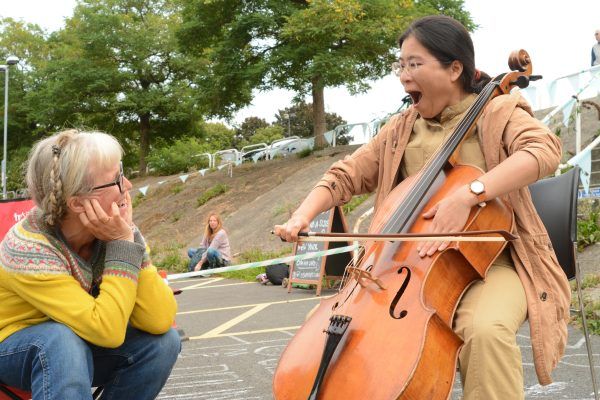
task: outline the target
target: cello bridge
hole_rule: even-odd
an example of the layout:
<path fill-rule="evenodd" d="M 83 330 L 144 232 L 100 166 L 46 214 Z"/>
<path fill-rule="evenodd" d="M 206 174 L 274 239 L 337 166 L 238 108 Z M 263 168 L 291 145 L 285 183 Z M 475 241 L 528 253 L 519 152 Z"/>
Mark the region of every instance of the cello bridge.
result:
<path fill-rule="evenodd" d="M 369 282 L 375 283 L 381 290 L 385 290 L 386 288 L 383 283 L 379 278 L 375 277 L 368 271 L 355 267 L 347 267 L 347 271 L 350 276 L 356 280 L 361 287 L 366 287 Z"/>

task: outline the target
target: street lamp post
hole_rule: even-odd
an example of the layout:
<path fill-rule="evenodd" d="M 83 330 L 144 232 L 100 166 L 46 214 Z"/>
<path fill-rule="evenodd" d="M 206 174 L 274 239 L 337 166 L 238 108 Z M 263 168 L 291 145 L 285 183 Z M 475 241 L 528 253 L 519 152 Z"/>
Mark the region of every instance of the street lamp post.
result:
<path fill-rule="evenodd" d="M 7 168 L 7 129 L 8 107 L 8 95 L 9 73 L 9 66 L 17 64 L 19 60 L 16 56 L 9 56 L 6 61 L 6 65 L 0 65 L 0 69 L 3 69 L 5 73 L 5 81 L 4 112 L 3 144 L 3 156 L 1 168 L 2 170 L 2 191 L 3 199 L 6 199 L 6 190 Z"/>

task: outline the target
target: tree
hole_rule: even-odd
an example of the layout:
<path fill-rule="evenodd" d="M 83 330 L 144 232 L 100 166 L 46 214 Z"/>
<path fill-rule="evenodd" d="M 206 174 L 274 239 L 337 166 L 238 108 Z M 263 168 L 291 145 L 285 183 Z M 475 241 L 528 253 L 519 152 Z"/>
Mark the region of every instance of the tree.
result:
<path fill-rule="evenodd" d="M 82 126 L 104 130 L 117 135 L 133 150 L 139 150 L 139 170 L 143 173 L 146 169 L 146 158 L 153 140 L 160 137 L 170 141 L 192 132 L 201 113 L 193 100 L 192 76 L 202 69 L 197 59 L 182 55 L 177 46 L 174 29 L 181 22 L 177 0 L 81 0 L 75 9 L 73 17 L 67 21 L 65 29 L 49 37 L 52 47 L 51 62 L 40 75 L 39 85 L 31 96 L 31 103 L 36 112 L 36 118 L 44 129 L 51 130 L 63 126 Z"/>
<path fill-rule="evenodd" d="M 264 127 L 257 129 L 254 135 L 250 137 L 248 142 L 243 143 L 244 145 L 257 144 L 262 143 L 269 144 L 276 140 L 284 138 L 282 126 L 274 125 Z"/>
<path fill-rule="evenodd" d="M 236 131 L 236 135 L 240 141 L 246 141 L 250 139 L 254 135 L 258 129 L 267 127 L 270 125 L 264 119 L 257 117 L 251 116 L 253 117 L 248 117 L 243 121 L 241 125 Z"/>
<path fill-rule="evenodd" d="M 426 0 L 418 1 L 402 0 L 226 0 L 220 1 L 184 0 L 183 23 L 179 36 L 182 47 L 186 52 L 207 58 L 210 66 L 207 75 L 198 82 L 204 96 L 208 98 L 207 111 L 213 115 L 226 116 L 251 102 L 253 89 L 287 88 L 296 91 L 299 99 L 308 93 L 312 94 L 314 133 L 317 148 L 323 145 L 323 134 L 326 130 L 324 88 L 345 85 L 352 94 L 369 89 L 368 82 L 389 73 L 389 66 L 396 56 L 398 36 L 415 17 L 442 11 L 452 15 L 472 29 L 473 24 L 467 11 L 463 11 L 463 0 Z"/>
<path fill-rule="evenodd" d="M 274 124 L 281 125 L 283 128 L 287 135 L 289 127 L 290 136 L 294 135 L 302 137 L 308 137 L 313 136 L 314 129 L 313 108 L 312 104 L 303 101 L 295 103 L 291 106 L 277 112 L 275 116 L 276 120 Z M 325 132 L 334 129 L 337 125 L 342 125 L 347 123 L 342 117 L 334 113 L 325 113 Z M 288 123 L 288 115 L 289 117 L 289 126 Z"/>

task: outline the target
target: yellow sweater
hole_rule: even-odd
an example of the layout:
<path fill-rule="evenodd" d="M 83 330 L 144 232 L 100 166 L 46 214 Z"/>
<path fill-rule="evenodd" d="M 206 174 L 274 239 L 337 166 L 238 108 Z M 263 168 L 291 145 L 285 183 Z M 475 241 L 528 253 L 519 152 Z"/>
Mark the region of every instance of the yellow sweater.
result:
<path fill-rule="evenodd" d="M 164 282 L 150 263 L 145 244 L 140 233 L 136 230 L 134 243 L 126 241 L 96 242 L 92 259 L 88 262 L 82 259 L 62 241 L 60 232 L 43 224 L 40 210 L 34 209 L 27 217 L 12 228 L 0 244 L 0 341 L 19 330 L 49 320 L 53 320 L 69 326 L 78 336 L 95 345 L 112 348 L 120 346 L 124 340 L 128 323 L 135 328 L 154 334 L 166 333 L 173 323 L 177 307 L 172 291 Z"/>

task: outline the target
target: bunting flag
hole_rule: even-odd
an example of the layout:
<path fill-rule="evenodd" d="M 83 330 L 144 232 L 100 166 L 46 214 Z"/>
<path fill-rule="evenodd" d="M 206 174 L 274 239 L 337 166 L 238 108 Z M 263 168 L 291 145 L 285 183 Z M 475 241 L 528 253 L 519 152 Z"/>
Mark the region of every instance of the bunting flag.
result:
<path fill-rule="evenodd" d="M 556 92 L 556 88 L 557 80 L 553 80 L 549 85 L 548 88 L 549 97 L 551 105 L 552 104 L 554 104 Z"/>
<path fill-rule="evenodd" d="M 531 106 L 532 109 L 537 109 L 537 87 L 533 86 L 530 86 L 526 88 L 521 90 L 522 94 L 524 94 L 524 95 Z"/>
<path fill-rule="evenodd" d="M 205 174 L 208 169 L 202 169 L 198 171 L 202 176 L 205 176 Z"/>
<path fill-rule="evenodd" d="M 149 187 L 148 185 L 145 186 L 138 189 L 143 196 L 146 196 L 147 191 Z"/>
<path fill-rule="evenodd" d="M 578 92 L 580 89 L 580 78 L 582 74 L 582 73 L 577 74 L 573 75 L 567 78 L 572 87 L 574 92 Z"/>
<path fill-rule="evenodd" d="M 185 183 L 189 176 L 189 174 L 187 174 L 179 176 L 179 179 L 184 183 Z"/>
<path fill-rule="evenodd" d="M 217 169 L 220 170 L 230 165 L 230 163 L 226 163 L 228 164 L 224 164 L 217 166 Z"/>
<path fill-rule="evenodd" d="M 591 172 L 591 153 L 592 147 L 588 146 L 587 148 L 567 161 L 568 164 L 573 166 L 577 165 L 581 168 L 580 177 L 582 185 L 584 188 L 585 193 L 589 193 L 590 178 Z"/>
<path fill-rule="evenodd" d="M 165 181 L 163 179 L 162 181 L 158 181 L 157 183 L 158 185 L 162 185 Z"/>

